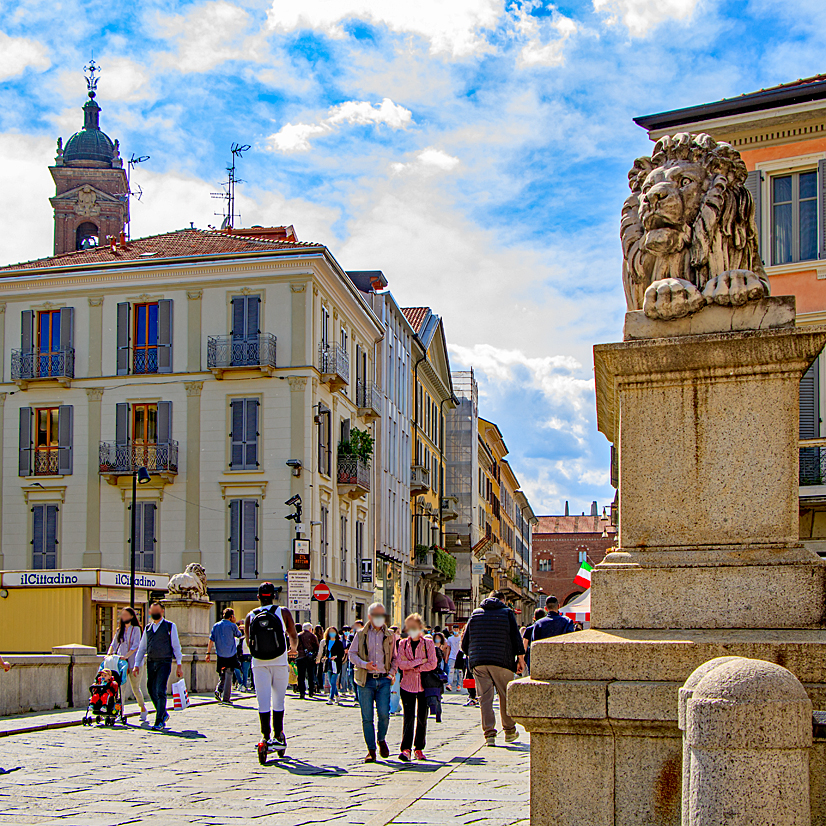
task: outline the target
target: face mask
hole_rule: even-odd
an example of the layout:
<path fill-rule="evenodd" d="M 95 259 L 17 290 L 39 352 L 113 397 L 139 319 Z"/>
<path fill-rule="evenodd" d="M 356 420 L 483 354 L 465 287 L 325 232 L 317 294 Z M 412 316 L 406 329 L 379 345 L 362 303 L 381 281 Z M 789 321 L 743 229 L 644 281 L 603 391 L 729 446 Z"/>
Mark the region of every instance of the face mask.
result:
<path fill-rule="evenodd" d="M 150 616 L 153 621 L 157 621 L 161 619 L 163 614 L 159 613 L 151 613 Z"/>
<path fill-rule="evenodd" d="M 335 632 L 331 632 L 329 636 L 331 640 L 332 639 L 335 639 L 336 637 L 337 636 Z"/>
<path fill-rule="evenodd" d="M 381 628 L 385 623 L 385 616 L 374 616 L 370 618 L 375 628 Z"/>
<path fill-rule="evenodd" d="M 408 629 L 408 635 L 410 639 L 415 640 L 419 638 L 421 634 L 421 629 Z"/>

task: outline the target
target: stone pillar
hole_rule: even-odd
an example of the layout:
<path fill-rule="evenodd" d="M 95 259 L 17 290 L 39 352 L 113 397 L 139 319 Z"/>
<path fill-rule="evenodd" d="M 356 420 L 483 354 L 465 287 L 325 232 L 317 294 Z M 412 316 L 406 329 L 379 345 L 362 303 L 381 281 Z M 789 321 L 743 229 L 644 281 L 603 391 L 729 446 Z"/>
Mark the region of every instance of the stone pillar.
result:
<path fill-rule="evenodd" d="M 186 439 L 186 493 L 185 516 L 185 548 L 181 558 L 184 567 L 194 562 L 201 563 L 200 538 L 200 415 L 201 410 L 200 399 L 203 386 L 203 381 L 185 382 L 187 398 Z"/>
<path fill-rule="evenodd" d="M 210 611 L 213 603 L 208 600 L 201 600 L 170 597 L 161 601 L 165 611 L 165 618 L 176 624 L 183 654 L 197 654 L 206 652 L 210 631 Z"/>
<path fill-rule="evenodd" d="M 191 373 L 202 372 L 201 357 L 202 290 L 187 290 L 188 301 L 187 324 L 187 371 Z"/>
<path fill-rule="evenodd" d="M 306 347 L 307 328 L 306 317 L 306 298 L 307 294 L 306 283 L 291 283 L 291 366 L 308 366 Z"/>
<path fill-rule="evenodd" d="M 688 798 L 688 826 L 811 826 L 809 786 L 809 751 L 812 745 L 812 704 L 799 680 L 789 671 L 774 663 L 737 657 L 710 669 L 694 686 L 686 705 L 684 738 L 690 754 L 689 789 L 683 788 L 683 795 Z"/>
<path fill-rule="evenodd" d="M 0 302 L 0 383 L 5 382 L 5 354 L 7 349 L 5 339 L 5 322 L 6 302 Z"/>
<path fill-rule="evenodd" d="M 93 387 L 85 389 L 88 400 L 87 453 L 86 534 L 86 549 L 83 555 L 83 567 L 98 568 L 102 566 L 102 555 L 100 547 L 100 521 L 101 517 L 100 496 L 99 447 L 101 432 L 101 407 L 104 388 Z"/>
<path fill-rule="evenodd" d="M 102 338 L 103 316 L 103 296 L 90 296 L 88 300 L 89 308 L 89 329 L 87 377 L 98 377 L 102 375 Z"/>
<path fill-rule="evenodd" d="M 289 376 L 288 380 L 290 387 L 290 454 L 288 458 L 299 459 L 303 463 L 307 461 L 305 454 L 305 429 L 307 420 L 312 414 L 306 401 L 306 388 L 308 379 L 304 376 Z M 301 478 L 291 475 L 291 495 L 298 494 L 304 496 L 304 484 Z M 312 473 L 312 467 L 306 467 L 302 469 L 302 473 Z M 306 523 L 310 521 L 309 512 L 305 516 Z M 304 533 L 309 536 L 309 529 Z"/>

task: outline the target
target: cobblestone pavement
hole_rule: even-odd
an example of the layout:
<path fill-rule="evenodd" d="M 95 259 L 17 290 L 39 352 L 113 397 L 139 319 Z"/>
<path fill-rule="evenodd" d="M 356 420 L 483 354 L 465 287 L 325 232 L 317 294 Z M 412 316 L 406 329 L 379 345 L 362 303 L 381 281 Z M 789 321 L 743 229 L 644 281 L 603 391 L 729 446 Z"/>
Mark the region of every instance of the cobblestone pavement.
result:
<path fill-rule="evenodd" d="M 401 717 L 392 718 L 388 738 L 392 759 L 371 765 L 361 763 L 365 752 L 358 709 L 354 706 L 328 707 L 323 700 L 301 701 L 289 695 L 286 715 L 287 757 L 260 767 L 255 751 L 258 728 L 254 698 L 241 695 L 232 708 L 209 703 L 171 714 L 171 729 L 164 734 L 137 727 L 111 729 L 74 727 L 0 737 L 0 767 L 21 769 L 0 776 L 0 824 L 60 824 L 64 826 L 118 826 L 128 824 L 215 826 L 256 823 L 290 826 L 329 823 L 371 826 L 462 823 L 477 826 L 505 826 L 528 823 L 529 744 L 523 730 L 519 742 L 506 747 L 501 733 L 496 749 L 483 745 L 478 709 L 461 706 L 466 697 L 446 696 L 442 724 L 429 720 L 427 762 L 404 764 L 396 758 L 401 731 Z M 60 722 L 82 716 L 76 711 L 16 718 L 18 728 L 42 722 Z M 5 718 L 0 731 L 15 728 L 15 722 Z"/>

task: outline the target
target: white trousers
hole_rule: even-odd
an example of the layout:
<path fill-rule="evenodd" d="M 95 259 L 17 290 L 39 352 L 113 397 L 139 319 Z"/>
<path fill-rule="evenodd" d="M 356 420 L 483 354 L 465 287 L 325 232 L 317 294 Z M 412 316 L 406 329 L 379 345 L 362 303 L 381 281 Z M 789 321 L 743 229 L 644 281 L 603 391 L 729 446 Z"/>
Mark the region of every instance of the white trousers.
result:
<path fill-rule="evenodd" d="M 289 680 L 289 666 L 285 664 L 262 665 L 259 661 L 255 661 L 252 668 L 259 713 L 269 713 L 270 710 L 279 712 L 283 712 L 285 708 L 285 697 Z"/>

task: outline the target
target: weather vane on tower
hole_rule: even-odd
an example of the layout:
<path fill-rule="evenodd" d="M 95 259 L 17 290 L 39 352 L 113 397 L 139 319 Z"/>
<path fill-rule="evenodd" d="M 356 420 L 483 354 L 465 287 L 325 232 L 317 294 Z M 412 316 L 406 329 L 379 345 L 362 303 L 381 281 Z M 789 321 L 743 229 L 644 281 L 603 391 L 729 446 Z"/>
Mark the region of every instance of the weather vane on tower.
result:
<path fill-rule="evenodd" d="M 97 86 L 101 69 L 96 63 L 93 58 L 89 62 L 84 68 L 84 73 L 86 80 L 89 97 L 94 98 L 97 90 Z"/>

